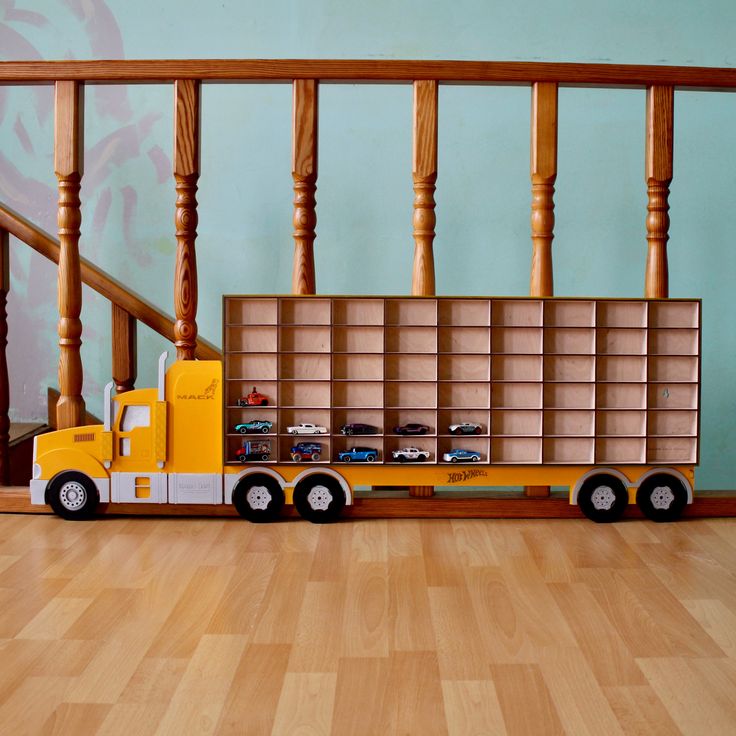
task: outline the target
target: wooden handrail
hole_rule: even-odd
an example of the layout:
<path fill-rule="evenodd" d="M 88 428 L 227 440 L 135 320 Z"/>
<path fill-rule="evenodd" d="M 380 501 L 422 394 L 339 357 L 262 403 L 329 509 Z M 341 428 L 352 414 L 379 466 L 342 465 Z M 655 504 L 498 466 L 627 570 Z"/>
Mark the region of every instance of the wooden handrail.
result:
<path fill-rule="evenodd" d="M 80 258 L 81 281 L 85 284 L 169 341 L 174 343 L 174 320 L 141 297 L 127 289 L 113 278 L 86 259 Z M 60 247 L 59 242 L 15 212 L 0 203 L 0 230 L 4 229 L 45 257 L 58 264 Z M 198 336 L 196 358 L 211 360 L 221 360 L 222 353 L 212 344 Z"/>
<path fill-rule="evenodd" d="M 417 80 L 435 80 L 442 82 L 505 84 L 530 84 L 534 82 L 555 82 L 563 86 L 590 85 L 605 87 L 646 87 L 657 84 L 699 90 L 736 89 L 736 69 L 681 66 L 535 62 L 418 60 L 216 59 L 189 59 L 185 60 L 127 60 L 11 61 L 0 62 L 0 82 L 12 83 L 53 82 L 61 79 L 94 82 L 172 82 L 178 79 L 265 81 L 290 82 L 295 79 L 316 79 L 321 81 L 380 82 L 413 82 Z"/>

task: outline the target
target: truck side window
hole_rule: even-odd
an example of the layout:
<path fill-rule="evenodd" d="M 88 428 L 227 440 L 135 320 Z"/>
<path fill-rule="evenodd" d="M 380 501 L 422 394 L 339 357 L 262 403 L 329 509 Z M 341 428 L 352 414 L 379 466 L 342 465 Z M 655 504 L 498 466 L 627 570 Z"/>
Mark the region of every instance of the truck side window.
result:
<path fill-rule="evenodd" d="M 150 407 L 147 405 L 129 405 L 124 407 L 122 416 L 120 422 L 120 432 L 129 432 L 134 429 L 140 427 L 146 427 L 150 426 Z"/>

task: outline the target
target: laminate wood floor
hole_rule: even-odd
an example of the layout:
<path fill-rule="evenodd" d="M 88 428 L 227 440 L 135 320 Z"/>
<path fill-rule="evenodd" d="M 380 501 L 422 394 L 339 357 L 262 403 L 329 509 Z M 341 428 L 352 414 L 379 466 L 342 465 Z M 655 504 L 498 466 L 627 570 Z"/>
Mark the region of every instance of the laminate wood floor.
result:
<path fill-rule="evenodd" d="M 610 526 L 575 520 L 353 520 L 325 527 L 294 520 L 260 527 L 236 519 L 108 518 L 86 523 L 65 522 L 53 516 L 0 515 L 0 734 L 248 734 L 422 735 L 539 734 L 736 734 L 736 522 L 730 519 L 687 520 L 665 526 L 637 520 Z"/>

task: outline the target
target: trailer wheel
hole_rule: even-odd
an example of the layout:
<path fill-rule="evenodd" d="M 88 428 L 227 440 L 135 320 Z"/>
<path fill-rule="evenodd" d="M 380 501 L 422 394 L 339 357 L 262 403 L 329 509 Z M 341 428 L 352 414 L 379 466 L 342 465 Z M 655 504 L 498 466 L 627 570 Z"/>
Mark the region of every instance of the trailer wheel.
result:
<path fill-rule="evenodd" d="M 88 520 L 93 518 L 99 501 L 99 494 L 93 481 L 85 474 L 75 471 L 67 471 L 58 474 L 50 481 L 46 493 L 47 502 L 58 516 L 68 520 Z"/>
<path fill-rule="evenodd" d="M 601 473 L 589 478 L 583 483 L 578 494 L 578 505 L 587 518 L 599 523 L 612 522 L 620 519 L 628 503 L 628 494 L 627 489 L 621 480 L 612 475 Z"/>
<path fill-rule="evenodd" d="M 241 516 L 251 522 L 260 523 L 273 521 L 278 517 L 285 502 L 284 492 L 274 477 L 261 473 L 256 473 L 240 478 L 233 489 L 232 502 L 236 509 Z"/>
<path fill-rule="evenodd" d="M 294 489 L 293 500 L 295 506 L 301 517 L 313 523 L 327 523 L 335 521 L 341 513 L 346 501 L 344 491 L 337 480 L 327 475 L 316 473 L 302 479 Z"/>
<path fill-rule="evenodd" d="M 637 504 L 645 516 L 649 519 L 656 522 L 664 522 L 673 521 L 680 517 L 687 503 L 687 491 L 681 480 L 668 473 L 664 472 L 650 476 L 643 481 L 638 489 L 636 498 Z"/>

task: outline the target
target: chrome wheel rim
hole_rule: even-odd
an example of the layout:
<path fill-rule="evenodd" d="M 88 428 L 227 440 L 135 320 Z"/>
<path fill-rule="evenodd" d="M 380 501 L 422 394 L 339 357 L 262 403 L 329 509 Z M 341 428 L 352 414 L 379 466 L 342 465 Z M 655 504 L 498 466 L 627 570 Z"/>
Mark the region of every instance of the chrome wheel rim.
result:
<path fill-rule="evenodd" d="M 320 484 L 312 487 L 307 496 L 307 501 L 311 508 L 316 511 L 326 511 L 333 499 L 333 496 L 330 490 L 325 486 Z"/>
<path fill-rule="evenodd" d="M 62 485 L 59 494 L 59 499 L 63 507 L 70 511 L 76 511 L 83 507 L 87 500 L 87 492 L 83 485 L 76 481 L 68 481 Z"/>

